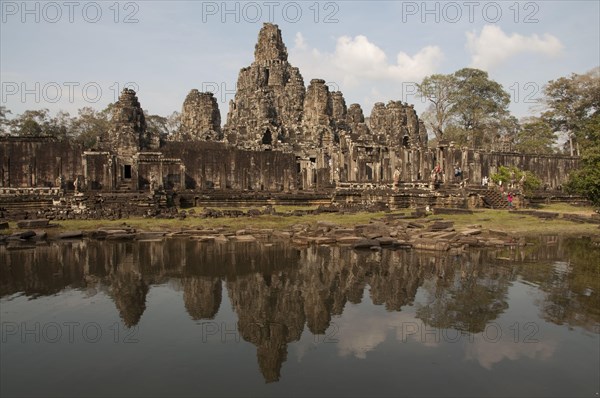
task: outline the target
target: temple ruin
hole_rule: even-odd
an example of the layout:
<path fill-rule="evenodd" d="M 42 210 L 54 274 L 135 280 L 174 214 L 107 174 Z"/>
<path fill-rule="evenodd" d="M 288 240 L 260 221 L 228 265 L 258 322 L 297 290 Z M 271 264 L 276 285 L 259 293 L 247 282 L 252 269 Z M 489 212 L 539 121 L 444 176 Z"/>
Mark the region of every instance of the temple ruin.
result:
<path fill-rule="evenodd" d="M 222 127 L 218 104 L 212 93 L 202 93 L 195 89 L 190 91 L 182 106 L 180 130 L 165 142 L 147 127 L 138 97 L 133 90 L 124 89 L 114 107 L 110 128 L 100 139 L 95 150 L 84 151 L 80 146 L 44 138 L 0 137 L 0 195 L 55 195 L 61 192 L 87 193 L 149 191 L 175 192 L 181 197 L 190 197 L 190 204 L 198 204 L 199 193 L 224 195 L 263 192 L 293 194 L 321 193 L 338 200 L 347 200 L 352 195 L 364 195 L 365 190 L 380 192 L 373 196 L 388 203 L 412 205 L 411 201 L 401 200 L 398 195 L 431 198 L 452 196 L 451 190 L 459 188 L 452 170 L 460 166 L 464 183 L 460 188 L 481 187 L 482 178 L 493 174 L 501 166 L 514 166 L 534 172 L 550 190 L 559 189 L 579 162 L 577 157 L 534 155 L 456 147 L 442 140 L 436 148 L 428 148 L 426 128 L 412 105 L 398 101 L 376 102 L 367 119 L 359 103 L 347 105 L 342 92 L 331 91 L 323 79 L 312 78 L 306 88 L 301 71 L 289 62 L 287 50 L 277 25 L 265 23 L 259 33 L 252 64 L 240 70 L 235 97 L 230 103 L 226 121 Z M 463 198 L 449 204 L 478 205 Z"/>

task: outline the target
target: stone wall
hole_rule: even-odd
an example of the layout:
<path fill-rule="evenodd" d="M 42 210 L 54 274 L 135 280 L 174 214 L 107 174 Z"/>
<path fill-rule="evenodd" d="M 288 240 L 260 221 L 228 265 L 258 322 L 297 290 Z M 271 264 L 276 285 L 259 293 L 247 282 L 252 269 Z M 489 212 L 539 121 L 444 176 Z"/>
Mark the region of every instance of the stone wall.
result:
<path fill-rule="evenodd" d="M 274 151 L 247 151 L 236 149 L 223 143 L 205 142 L 169 142 L 161 149 L 165 156 L 179 157 L 185 165 L 185 188 L 190 189 L 224 189 L 285 191 L 297 189 L 296 172 L 296 160 L 292 154 Z"/>
<path fill-rule="evenodd" d="M 80 146 L 65 142 L 60 142 L 48 137 L 37 137 L 27 138 L 5 137 L 0 139 L 0 187 L 58 187 L 66 189 L 73 189 L 73 183 L 78 175 L 82 175 L 82 161 L 81 156 L 82 150 Z"/>
<path fill-rule="evenodd" d="M 480 184 L 484 176 L 490 176 L 498 171 L 500 166 L 509 167 L 513 166 L 523 170 L 530 171 L 540 178 L 547 187 L 553 189 L 561 188 L 566 182 L 571 171 L 577 168 L 580 158 L 560 155 L 543 155 L 497 152 L 487 152 L 470 149 L 451 148 L 443 150 L 444 163 L 443 167 L 447 180 L 452 181 L 454 166 L 459 165 L 463 172 L 463 178 L 468 178 L 470 184 Z"/>

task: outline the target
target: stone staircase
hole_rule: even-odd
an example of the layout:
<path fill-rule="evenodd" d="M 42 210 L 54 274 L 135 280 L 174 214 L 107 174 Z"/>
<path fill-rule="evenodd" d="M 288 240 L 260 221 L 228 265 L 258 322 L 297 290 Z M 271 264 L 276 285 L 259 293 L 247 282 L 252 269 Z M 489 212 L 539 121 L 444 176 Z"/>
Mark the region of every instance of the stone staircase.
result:
<path fill-rule="evenodd" d="M 507 198 L 504 194 L 497 190 L 488 189 L 485 193 L 483 199 L 485 206 L 489 208 L 496 209 L 509 209 Z"/>

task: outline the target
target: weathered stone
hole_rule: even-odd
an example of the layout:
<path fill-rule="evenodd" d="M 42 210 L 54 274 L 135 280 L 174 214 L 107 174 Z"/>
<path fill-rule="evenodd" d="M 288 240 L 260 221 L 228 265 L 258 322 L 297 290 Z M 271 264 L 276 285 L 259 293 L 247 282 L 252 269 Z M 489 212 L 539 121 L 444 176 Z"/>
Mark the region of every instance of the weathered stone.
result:
<path fill-rule="evenodd" d="M 331 237 L 309 237 L 308 240 L 308 242 L 310 242 L 314 243 L 318 245 L 328 244 L 332 244 L 336 243 L 337 240 L 335 238 Z"/>
<path fill-rule="evenodd" d="M 59 239 L 78 239 L 83 237 L 83 232 L 81 231 L 67 231 L 60 233 L 58 236 Z"/>
<path fill-rule="evenodd" d="M 364 240 L 364 238 L 356 236 L 344 236 L 336 238 L 338 244 L 354 244 L 360 241 Z"/>
<path fill-rule="evenodd" d="M 274 231 L 273 233 L 273 237 L 279 238 L 282 239 L 288 239 L 291 237 L 291 233 L 286 231 Z"/>
<path fill-rule="evenodd" d="M 244 234 L 246 235 L 237 235 L 234 237 L 232 237 L 235 241 L 240 242 L 254 242 L 258 239 L 252 235 Z"/>
<path fill-rule="evenodd" d="M 206 235 L 202 236 L 193 236 L 189 238 L 200 242 L 214 242 L 216 238 L 214 235 Z"/>
<path fill-rule="evenodd" d="M 392 245 L 396 242 L 396 239 L 389 237 L 379 237 L 374 240 L 377 240 L 381 246 L 385 246 Z"/>
<path fill-rule="evenodd" d="M 217 141 L 223 138 L 221 130 L 221 116 L 216 98 L 209 92 L 201 93 L 196 89 L 192 89 L 184 101 L 181 116 L 181 125 L 180 129 L 172 139 L 179 141 Z"/>
<path fill-rule="evenodd" d="M 449 250 L 450 246 L 448 242 L 444 242 L 433 239 L 422 238 L 420 239 L 416 239 L 413 243 L 413 248 L 418 249 L 426 250 L 441 251 L 445 251 Z"/>
<path fill-rule="evenodd" d="M 136 235 L 133 233 L 112 233 L 107 235 L 105 239 L 108 240 L 131 240 L 135 239 Z"/>
<path fill-rule="evenodd" d="M 300 236 L 294 235 L 291 240 L 292 243 L 298 245 L 307 245 L 309 242 L 309 238 L 305 236 Z"/>
<path fill-rule="evenodd" d="M 48 219 L 36 219 L 32 220 L 22 220 L 17 222 L 17 226 L 19 229 L 38 228 L 44 228 L 48 225 L 49 221 Z"/>
<path fill-rule="evenodd" d="M 393 249 L 410 249 L 413 247 L 412 243 L 404 241 L 397 241 L 393 243 L 391 247 Z"/>
<path fill-rule="evenodd" d="M 407 224 L 407 228 L 415 228 L 417 229 L 424 228 L 424 225 L 417 223 L 414 222 L 410 222 Z"/>
<path fill-rule="evenodd" d="M 353 248 L 356 249 L 370 249 L 371 247 L 380 246 L 380 242 L 376 240 L 370 239 L 363 239 L 353 244 Z"/>
<path fill-rule="evenodd" d="M 36 232 L 31 230 L 27 230 L 29 231 L 25 231 L 11 234 L 8 238 L 23 239 L 25 240 L 33 237 L 36 235 Z"/>
<path fill-rule="evenodd" d="M 428 227 L 428 230 L 433 231 L 438 231 L 450 228 L 452 228 L 454 224 L 452 221 L 437 221 Z"/>
<path fill-rule="evenodd" d="M 336 224 L 331 222 L 325 221 L 317 221 L 317 227 L 322 228 L 324 228 L 328 230 L 334 229 L 340 227 Z"/>
<path fill-rule="evenodd" d="M 113 228 L 107 228 L 105 229 L 99 229 L 99 231 L 103 231 L 107 234 L 110 235 L 110 234 L 129 233 L 134 232 L 132 229 L 128 228 L 119 229 Z"/>
<path fill-rule="evenodd" d="M 47 239 L 48 235 L 46 231 L 41 230 L 37 230 L 35 231 L 36 235 L 33 238 L 34 240 L 39 241 L 43 241 Z"/>
<path fill-rule="evenodd" d="M 215 243 L 227 243 L 229 240 L 225 235 L 221 234 L 217 236 L 216 236 L 214 240 Z"/>
<path fill-rule="evenodd" d="M 106 231 L 102 230 L 97 230 L 95 231 L 90 231 L 88 235 L 90 239 L 96 239 L 100 240 L 105 239 L 107 235 L 108 235 Z"/>
<path fill-rule="evenodd" d="M 287 50 L 283 42 L 279 28 L 275 25 L 266 23 L 259 33 L 258 42 L 255 48 L 255 59 L 251 66 L 241 70 L 239 74 L 235 99 L 231 102 L 226 124 L 224 129 L 227 140 L 243 147 L 256 149 L 279 147 L 281 143 L 292 142 L 300 132 L 305 90 L 303 80 L 298 69 L 291 66 L 287 60 Z"/>
<path fill-rule="evenodd" d="M 111 128 L 99 145 L 104 149 L 111 150 L 115 152 L 131 154 L 138 152 L 140 148 L 145 149 L 154 149 L 158 148 L 159 142 L 158 136 L 155 132 L 147 131 L 145 116 L 134 90 L 124 88 L 120 95 L 112 110 Z"/>
<path fill-rule="evenodd" d="M 466 244 L 473 247 L 477 247 L 482 246 L 482 244 L 479 239 L 471 236 L 463 236 L 457 241 L 462 244 Z"/>

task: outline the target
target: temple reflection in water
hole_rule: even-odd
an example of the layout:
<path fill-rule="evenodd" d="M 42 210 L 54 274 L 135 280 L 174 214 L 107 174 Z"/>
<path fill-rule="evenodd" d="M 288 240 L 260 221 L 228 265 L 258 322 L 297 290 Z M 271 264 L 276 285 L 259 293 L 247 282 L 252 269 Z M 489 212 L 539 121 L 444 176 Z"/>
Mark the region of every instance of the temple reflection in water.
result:
<path fill-rule="evenodd" d="M 399 312 L 404 306 L 413 305 L 419 288 L 425 299 L 415 305 L 417 317 L 427 326 L 477 334 L 508 309 L 508 289 L 516 279 L 538 286 L 544 297 L 538 304 L 541 317 L 553 323 L 580 327 L 597 334 L 600 317 L 597 266 L 600 261 L 599 250 L 591 250 L 580 240 L 541 238 L 541 245 L 491 250 L 469 251 L 459 255 L 412 251 L 359 252 L 346 247 L 324 246 L 298 248 L 277 242 L 268 244 L 229 243 L 225 244 L 200 243 L 194 240 L 174 239 L 158 242 L 122 242 L 78 241 L 55 243 L 29 250 L 9 251 L 0 246 L 0 298 L 22 293 L 32 298 L 56 294 L 66 288 L 82 290 L 91 296 L 102 292 L 112 298 L 124 324 L 129 328 L 139 323 L 146 309 L 147 296 L 153 285 L 166 285 L 183 290 L 182 304 L 193 321 L 214 319 L 226 294 L 238 318 L 237 327 L 241 337 L 256 346 L 259 366 L 266 382 L 279 381 L 282 364 L 286 361 L 288 344 L 299 340 L 306 327 L 314 335 L 324 334 L 331 325 L 332 318 L 342 314 L 347 303 L 360 303 L 366 290 L 374 304 L 385 306 L 386 311 Z"/>

